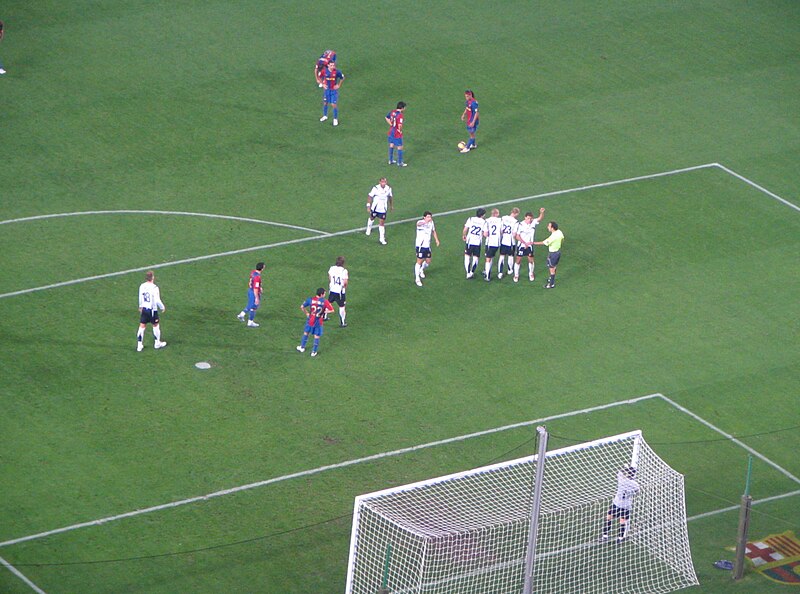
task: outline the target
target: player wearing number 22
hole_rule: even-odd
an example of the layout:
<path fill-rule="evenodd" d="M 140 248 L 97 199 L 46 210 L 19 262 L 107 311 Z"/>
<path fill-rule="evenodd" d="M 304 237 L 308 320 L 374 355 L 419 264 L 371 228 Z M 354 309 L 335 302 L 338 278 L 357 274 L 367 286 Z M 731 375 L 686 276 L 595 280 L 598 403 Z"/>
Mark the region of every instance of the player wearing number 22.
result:
<path fill-rule="evenodd" d="M 325 288 L 318 288 L 315 295 L 316 296 L 307 298 L 300 307 L 301 311 L 306 315 L 307 319 L 301 343 L 295 348 L 301 353 L 305 352 L 307 342 L 310 334 L 313 336 L 313 346 L 311 356 L 316 357 L 318 353 L 319 342 L 323 333 L 323 324 L 328 314 L 334 311 L 332 304 L 325 298 Z"/>

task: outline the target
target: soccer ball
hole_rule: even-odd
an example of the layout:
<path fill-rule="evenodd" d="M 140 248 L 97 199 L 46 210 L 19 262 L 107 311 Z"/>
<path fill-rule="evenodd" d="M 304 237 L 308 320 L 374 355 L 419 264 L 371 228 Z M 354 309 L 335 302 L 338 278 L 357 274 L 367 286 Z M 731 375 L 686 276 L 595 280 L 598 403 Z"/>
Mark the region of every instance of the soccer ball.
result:
<path fill-rule="evenodd" d="M 458 150 L 463 150 L 466 148 L 466 144 L 464 141 L 460 141 L 457 146 Z"/>

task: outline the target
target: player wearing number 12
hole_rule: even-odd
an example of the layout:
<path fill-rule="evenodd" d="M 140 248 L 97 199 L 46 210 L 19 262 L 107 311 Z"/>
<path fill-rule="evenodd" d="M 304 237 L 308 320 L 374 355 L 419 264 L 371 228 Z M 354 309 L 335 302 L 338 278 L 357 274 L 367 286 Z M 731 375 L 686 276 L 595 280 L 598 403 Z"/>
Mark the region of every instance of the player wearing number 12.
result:
<path fill-rule="evenodd" d="M 347 327 L 346 318 L 346 290 L 349 280 L 348 270 L 344 268 L 345 258 L 341 256 L 337 257 L 335 265 L 331 266 L 328 271 L 329 281 L 329 301 L 333 304 L 339 304 L 340 327 Z"/>
<path fill-rule="evenodd" d="M 332 304 L 324 297 L 325 293 L 325 288 L 318 288 L 315 295 L 316 296 L 307 298 L 300 307 L 307 318 L 301 343 L 295 348 L 301 353 L 305 352 L 306 347 L 309 335 L 313 336 L 313 345 L 311 356 L 316 357 L 318 353 L 319 342 L 323 333 L 323 324 L 328 314 L 334 311 Z"/>

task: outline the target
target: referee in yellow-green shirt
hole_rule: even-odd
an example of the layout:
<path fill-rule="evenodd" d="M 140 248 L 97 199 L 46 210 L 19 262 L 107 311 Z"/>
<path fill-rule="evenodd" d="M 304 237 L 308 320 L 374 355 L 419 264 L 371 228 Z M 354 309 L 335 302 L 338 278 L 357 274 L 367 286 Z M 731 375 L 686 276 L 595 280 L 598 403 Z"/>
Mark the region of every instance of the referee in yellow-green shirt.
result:
<path fill-rule="evenodd" d="M 558 222 L 552 221 L 548 223 L 548 230 L 551 234 L 548 238 L 540 242 L 534 242 L 534 245 L 543 245 L 548 247 L 549 251 L 546 263 L 549 269 L 549 277 L 544 288 L 549 289 L 555 288 L 555 279 L 557 266 L 561 255 L 561 247 L 564 237 L 563 232 L 559 230 Z"/>

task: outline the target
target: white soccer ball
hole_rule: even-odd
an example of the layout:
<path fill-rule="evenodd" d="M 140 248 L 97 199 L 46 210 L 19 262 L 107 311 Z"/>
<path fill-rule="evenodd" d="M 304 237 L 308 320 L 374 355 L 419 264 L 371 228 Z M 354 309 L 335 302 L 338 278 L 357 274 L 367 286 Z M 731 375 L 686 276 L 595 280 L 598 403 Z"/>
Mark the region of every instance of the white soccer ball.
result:
<path fill-rule="evenodd" d="M 466 148 L 466 144 L 464 141 L 460 141 L 457 146 L 458 150 L 462 150 Z"/>

